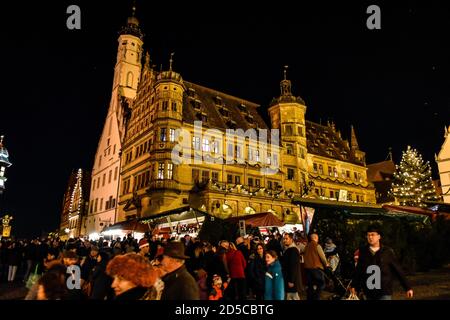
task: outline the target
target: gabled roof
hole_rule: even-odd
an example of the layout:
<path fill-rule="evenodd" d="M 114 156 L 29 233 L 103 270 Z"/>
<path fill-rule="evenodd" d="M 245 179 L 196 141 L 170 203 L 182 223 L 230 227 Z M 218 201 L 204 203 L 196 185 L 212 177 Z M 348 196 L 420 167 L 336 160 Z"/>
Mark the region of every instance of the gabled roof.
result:
<path fill-rule="evenodd" d="M 285 224 L 271 212 L 261 212 L 263 213 L 259 213 L 242 216 L 228 218 L 228 219 L 224 220 L 231 223 L 237 223 L 241 220 L 245 221 L 246 225 L 250 225 L 254 227 L 265 226 L 282 226 Z"/>
<path fill-rule="evenodd" d="M 241 128 L 245 131 L 251 128 L 255 128 L 268 129 L 267 125 L 259 114 L 256 109 L 259 105 L 255 103 L 239 98 L 211 89 L 190 82 L 184 81 L 184 83 L 187 87 L 183 109 L 183 121 L 193 124 L 197 120 L 201 120 L 201 115 L 207 116 L 207 121 L 201 124 L 205 127 L 210 127 L 222 130 L 231 129 L 235 129 L 232 127 Z"/>
<path fill-rule="evenodd" d="M 332 125 L 325 126 L 311 121 L 306 121 L 306 127 L 307 147 L 308 153 L 314 154 L 338 160 L 352 163 L 364 166 L 364 161 L 356 158 L 354 153 L 350 148 L 348 141 L 344 140 Z"/>
<path fill-rule="evenodd" d="M 385 178 L 393 175 L 396 169 L 395 167 L 395 163 L 391 160 L 386 160 L 388 161 L 384 161 L 372 164 L 368 164 L 367 167 L 368 168 L 367 173 L 367 177 L 368 181 L 373 182 L 377 181 L 382 181 L 386 180 Z"/>
<path fill-rule="evenodd" d="M 445 127 L 445 132 L 444 137 L 445 139 L 443 144 L 442 145 L 441 149 L 438 154 L 436 160 L 439 161 L 450 158 L 450 125 L 447 129 L 447 127 Z M 445 152 L 447 152 L 447 155 L 444 155 Z"/>

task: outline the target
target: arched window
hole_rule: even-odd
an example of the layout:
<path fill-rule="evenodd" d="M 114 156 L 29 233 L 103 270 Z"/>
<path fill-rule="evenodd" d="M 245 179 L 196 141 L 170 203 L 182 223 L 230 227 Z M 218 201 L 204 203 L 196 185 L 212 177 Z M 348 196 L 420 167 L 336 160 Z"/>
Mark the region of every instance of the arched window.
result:
<path fill-rule="evenodd" d="M 133 74 L 132 72 L 128 72 L 127 77 L 127 87 L 132 87 L 133 85 Z"/>

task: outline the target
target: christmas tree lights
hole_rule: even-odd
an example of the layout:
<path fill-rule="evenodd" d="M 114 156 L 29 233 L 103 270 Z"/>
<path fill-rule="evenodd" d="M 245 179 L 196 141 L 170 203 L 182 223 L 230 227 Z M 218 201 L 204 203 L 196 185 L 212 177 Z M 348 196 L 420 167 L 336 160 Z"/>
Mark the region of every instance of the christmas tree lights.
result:
<path fill-rule="evenodd" d="M 434 201 L 438 200 L 435 188 L 432 182 L 432 174 L 429 162 L 424 162 L 421 155 L 414 149 L 408 146 L 406 151 L 403 152 L 402 158 L 400 165 L 396 166 L 396 171 L 394 174 L 394 178 L 390 192 L 399 202 L 403 206 L 407 206 L 426 207 L 424 201 Z"/>

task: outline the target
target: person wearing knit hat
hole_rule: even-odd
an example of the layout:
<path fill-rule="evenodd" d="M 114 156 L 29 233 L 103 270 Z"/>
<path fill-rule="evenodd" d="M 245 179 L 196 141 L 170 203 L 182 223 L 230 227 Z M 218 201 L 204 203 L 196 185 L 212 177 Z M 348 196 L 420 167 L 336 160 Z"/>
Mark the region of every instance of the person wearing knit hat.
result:
<path fill-rule="evenodd" d="M 150 259 L 150 255 L 149 250 L 150 252 L 150 247 L 147 239 L 144 238 L 139 241 L 139 252 L 138 254 L 146 258 Z"/>

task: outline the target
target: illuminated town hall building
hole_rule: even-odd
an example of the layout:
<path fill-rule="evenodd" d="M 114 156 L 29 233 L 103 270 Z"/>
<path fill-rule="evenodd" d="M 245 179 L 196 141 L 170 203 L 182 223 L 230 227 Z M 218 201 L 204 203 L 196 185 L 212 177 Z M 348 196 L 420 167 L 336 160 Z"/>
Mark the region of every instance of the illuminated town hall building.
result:
<path fill-rule="evenodd" d="M 365 155 L 359 148 L 355 133 L 352 126 L 350 142 L 344 139 L 333 123 L 322 125 L 306 120 L 307 106 L 302 98 L 294 96 L 291 83 L 286 74 L 280 84 L 280 95 L 265 106 L 187 81 L 174 68 L 171 56 L 169 70 L 152 69 L 149 55 L 143 52 L 143 39 L 138 20 L 133 16 L 120 34 L 112 101 L 94 165 L 86 234 L 102 231 L 98 221 L 117 222 L 132 218 L 141 218 L 187 206 L 222 217 L 264 212 L 272 212 L 286 221 L 296 221 L 299 208 L 292 203 L 292 198 L 300 196 L 375 204 L 375 192 L 373 186 L 367 181 Z M 242 140 L 227 137 L 226 130 L 249 132 L 253 129 L 260 141 L 261 129 L 267 129 L 268 143 L 254 143 L 250 136 Z M 260 115 L 263 111 L 270 114 L 270 124 L 266 123 Z M 279 142 L 272 134 L 272 129 L 279 129 Z M 186 161 L 180 163 L 174 160 L 173 154 Z M 103 218 L 98 214 L 102 210 L 106 212 Z M 116 178 L 115 167 L 120 173 Z M 107 152 L 114 145 L 115 150 Z"/>

